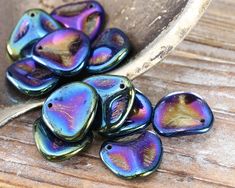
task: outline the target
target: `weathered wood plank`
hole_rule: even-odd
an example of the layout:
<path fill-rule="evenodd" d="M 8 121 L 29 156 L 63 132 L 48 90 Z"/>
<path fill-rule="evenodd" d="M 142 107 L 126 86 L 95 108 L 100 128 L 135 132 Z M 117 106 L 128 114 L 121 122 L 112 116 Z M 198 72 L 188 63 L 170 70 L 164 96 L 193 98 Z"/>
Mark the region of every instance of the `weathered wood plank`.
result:
<path fill-rule="evenodd" d="M 37 151 L 33 141 L 32 130 L 32 122 L 39 116 L 40 112 L 36 111 L 19 118 L 0 130 L 1 149 L 0 150 L 0 187 L 30 187 L 34 186 L 43 187 L 54 187 L 58 186 L 77 187 L 235 187 L 235 138 L 234 136 L 235 128 L 234 124 L 235 120 L 235 83 L 234 79 L 235 73 L 235 39 L 234 35 L 235 23 L 235 1 L 231 0 L 215 0 L 212 4 L 205 15 L 194 30 L 190 34 L 187 38 L 164 62 L 137 79 L 135 82 L 136 87 L 143 91 L 151 100 L 154 105 L 163 95 L 176 90 L 194 91 L 205 97 L 208 102 L 214 111 L 216 120 L 213 128 L 208 134 L 195 136 L 175 138 L 162 138 L 165 150 L 163 161 L 158 171 L 149 177 L 132 181 L 125 181 L 114 176 L 101 162 L 98 155 L 99 149 L 102 139 L 97 137 L 93 145 L 85 152 L 63 163 L 52 163 L 45 161 Z"/>

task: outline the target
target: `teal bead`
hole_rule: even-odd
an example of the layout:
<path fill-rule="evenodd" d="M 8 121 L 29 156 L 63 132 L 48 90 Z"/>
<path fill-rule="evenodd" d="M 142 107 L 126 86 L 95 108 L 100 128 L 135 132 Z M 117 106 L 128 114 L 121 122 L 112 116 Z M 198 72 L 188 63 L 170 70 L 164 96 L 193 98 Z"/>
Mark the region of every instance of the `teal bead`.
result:
<path fill-rule="evenodd" d="M 26 11 L 21 18 L 12 32 L 9 39 L 7 46 L 7 50 L 9 54 L 13 60 L 16 60 L 23 57 L 28 57 L 29 53 L 31 53 L 31 48 L 34 43 L 39 39 L 49 33 L 60 28 L 61 28 L 60 24 L 54 20 L 51 16 L 44 11 L 40 9 L 31 9 L 27 11 Z"/>

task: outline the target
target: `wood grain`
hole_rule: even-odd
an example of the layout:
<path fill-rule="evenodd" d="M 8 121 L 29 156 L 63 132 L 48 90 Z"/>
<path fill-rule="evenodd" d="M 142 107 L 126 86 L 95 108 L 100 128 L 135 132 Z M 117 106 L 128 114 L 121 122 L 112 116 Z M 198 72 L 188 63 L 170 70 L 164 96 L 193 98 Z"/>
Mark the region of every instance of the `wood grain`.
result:
<path fill-rule="evenodd" d="M 215 123 L 213 129 L 207 134 L 187 137 L 171 138 L 162 138 L 164 149 L 163 161 L 158 171 L 147 178 L 130 181 L 123 180 L 114 176 L 100 161 L 98 153 L 102 140 L 101 138 L 96 137 L 94 144 L 85 152 L 80 155 L 75 157 L 68 161 L 60 163 L 51 163 L 43 159 L 37 151 L 33 140 L 32 131 L 32 122 L 40 115 L 40 111 L 35 111 L 17 119 L 10 123 L 0 131 L 1 148 L 0 149 L 0 187 L 119 187 L 214 187 L 235 187 L 235 128 L 234 124 L 235 120 L 235 73 L 235 34 L 235 0 L 214 0 L 208 10 L 199 23 L 186 39 L 164 62 L 134 81 L 136 87 L 143 91 L 151 100 L 154 105 L 162 96 L 174 91 L 184 90 L 196 92 L 205 97 L 212 109 L 215 115 Z"/>

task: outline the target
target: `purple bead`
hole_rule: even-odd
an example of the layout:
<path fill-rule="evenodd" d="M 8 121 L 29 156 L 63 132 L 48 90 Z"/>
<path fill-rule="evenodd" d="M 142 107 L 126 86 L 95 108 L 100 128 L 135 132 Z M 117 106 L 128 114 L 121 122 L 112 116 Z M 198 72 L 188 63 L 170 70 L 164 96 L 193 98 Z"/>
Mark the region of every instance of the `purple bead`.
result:
<path fill-rule="evenodd" d="M 143 130 L 147 128 L 150 123 L 153 111 L 151 103 L 147 97 L 143 95 L 140 91 L 136 91 L 136 93 L 134 103 L 130 113 L 124 123 L 120 129 L 113 132 L 108 132 L 104 135 L 110 137 L 118 137 L 127 135 L 135 133 Z"/>
<path fill-rule="evenodd" d="M 96 113 L 98 102 L 98 97 L 96 92 L 93 88 L 86 84 L 81 82 L 75 82 L 64 86 L 58 89 L 49 96 L 45 102 L 43 106 L 42 112 L 44 121 L 48 127 L 55 135 L 63 140 L 68 141 L 78 141 L 82 139 L 90 129 L 94 119 Z"/>
<path fill-rule="evenodd" d="M 50 91 L 55 87 L 59 80 L 60 79 L 51 72 L 51 71 L 44 67 L 40 65 L 31 58 L 27 58 L 16 62 L 15 63 L 10 65 L 10 66 L 7 70 L 6 75 L 7 79 L 17 88 L 22 92 L 25 94 L 32 96 L 37 96 L 42 95 L 49 92 Z"/>
<path fill-rule="evenodd" d="M 102 33 L 94 43 L 92 47 L 90 60 L 89 58 L 87 69 L 89 73 L 98 74 L 106 72 L 111 70 L 117 66 L 123 61 L 130 51 L 130 43 L 128 37 L 119 29 L 115 28 L 111 28 Z"/>
<path fill-rule="evenodd" d="M 177 92 L 168 95 L 161 99 L 155 108 L 153 120 L 153 126 L 156 131 L 160 134 L 164 136 L 179 136 L 197 134 L 204 133 L 210 130 L 212 126 L 214 118 L 213 114 L 210 108 L 206 102 L 199 96 L 197 94 L 184 92 Z"/>
<path fill-rule="evenodd" d="M 158 167 L 160 163 L 163 151 L 161 141 L 159 137 L 154 133 L 150 131 L 146 131 L 139 135 L 135 135 L 130 138 L 126 138 L 115 141 L 107 141 L 103 144 L 101 148 L 100 153 L 101 158 L 104 163 L 114 174 L 123 178 L 130 179 L 140 176 L 145 176 L 149 175 L 155 171 Z"/>
<path fill-rule="evenodd" d="M 34 47 L 33 54 L 33 58 L 38 62 L 44 66 L 48 67 L 52 71 L 57 74 L 61 76 L 72 76 L 77 74 L 86 66 L 86 62 L 89 56 L 90 52 L 90 43 L 89 39 L 83 32 L 72 29 L 61 29 L 51 33 L 47 35 L 38 42 Z"/>
<path fill-rule="evenodd" d="M 76 29 L 82 31 L 87 34 L 90 38 L 92 40 L 94 40 L 97 35 L 100 31 L 104 22 L 105 16 L 105 15 L 104 11 L 102 7 L 98 2 L 94 1 L 85 1 L 83 2 L 73 3 L 61 6 L 57 8 L 51 13 L 52 17 L 62 24 L 64 26 L 68 28 L 71 28 Z"/>

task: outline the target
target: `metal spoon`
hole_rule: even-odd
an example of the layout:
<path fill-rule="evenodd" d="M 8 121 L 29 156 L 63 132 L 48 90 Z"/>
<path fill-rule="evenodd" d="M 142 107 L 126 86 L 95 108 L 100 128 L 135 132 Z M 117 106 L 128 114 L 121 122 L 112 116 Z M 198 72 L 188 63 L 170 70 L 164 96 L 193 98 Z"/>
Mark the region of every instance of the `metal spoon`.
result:
<path fill-rule="evenodd" d="M 163 60 L 185 37 L 191 29 L 197 22 L 208 6 L 211 0 L 184 0 L 176 1 L 156 0 L 153 2 L 145 3 L 141 0 L 125 0 L 124 5 L 122 5 L 121 1 L 118 1 L 117 6 L 111 6 L 116 8 L 116 12 L 120 11 L 125 12 L 120 15 L 112 14 L 113 9 L 105 8 L 105 9 L 111 12 L 107 12 L 110 16 L 110 20 L 113 20 L 110 25 L 118 26 L 124 30 L 134 43 L 137 47 L 136 51 L 140 53 L 134 53 L 134 57 L 129 60 L 126 64 L 108 74 L 128 76 L 127 77 L 132 80 L 144 73 Z M 4 126 L 11 120 L 29 111 L 42 106 L 44 99 L 37 100 L 35 99 L 26 99 L 22 100 L 18 94 L 11 94 L 17 91 L 6 91 L 6 84 L 3 79 L 5 70 L 4 68 L 0 70 L 1 74 L 0 85 L 4 91 L 0 95 L 0 103 L 1 107 L 0 112 L 0 127 Z M 4 0 L 4 6 L 1 6 L 2 2 L 0 4 L 1 9 L 0 14 L 7 14 L 9 11 L 4 7 L 15 6 L 13 1 L 7 2 L 8 6 L 5 6 L 6 2 Z M 7 24 L 7 29 L 2 30 L 4 34 L 0 34 L 0 38 L 5 41 L 9 32 L 13 26 L 13 24 Z M 105 6 L 109 7 L 110 1 L 101 0 L 101 3 Z M 5 23 L 4 16 L 0 16 L 0 22 Z M 4 59 L 6 53 L 1 51 L 0 55 Z M 151 6 L 149 12 L 143 11 Z M 127 9 L 129 12 L 124 8 L 130 6 L 134 6 Z M 5 48 L 1 43 L 0 49 Z M 124 20 L 130 20 L 125 24 Z M 139 10 L 142 14 L 138 14 Z M 152 5 L 149 3 L 155 3 Z M 117 20 L 116 17 L 120 17 Z M 129 27 L 125 25 L 130 25 Z"/>

